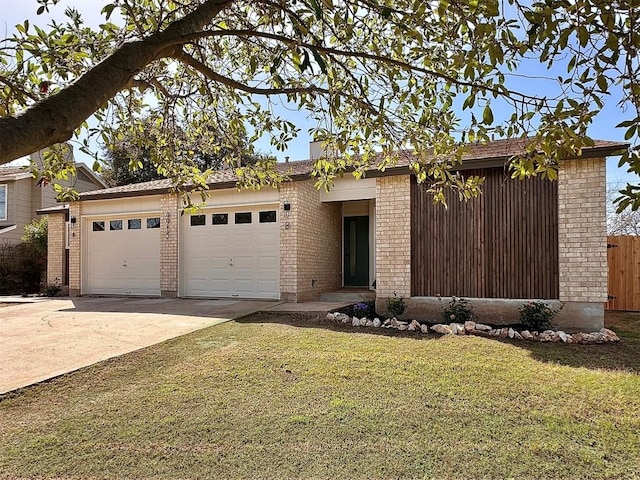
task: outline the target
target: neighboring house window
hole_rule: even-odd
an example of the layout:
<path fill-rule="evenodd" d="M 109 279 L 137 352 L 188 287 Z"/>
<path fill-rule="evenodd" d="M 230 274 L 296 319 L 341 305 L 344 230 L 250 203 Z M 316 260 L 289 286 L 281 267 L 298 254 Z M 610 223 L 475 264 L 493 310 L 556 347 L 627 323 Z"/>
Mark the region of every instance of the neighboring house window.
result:
<path fill-rule="evenodd" d="M 153 217 L 151 218 L 147 218 L 147 229 L 161 228 L 160 227 L 160 218 L 158 217 Z"/>
<path fill-rule="evenodd" d="M 7 185 L 0 185 L 0 220 L 7 220 L 7 192 L 8 190 Z"/>

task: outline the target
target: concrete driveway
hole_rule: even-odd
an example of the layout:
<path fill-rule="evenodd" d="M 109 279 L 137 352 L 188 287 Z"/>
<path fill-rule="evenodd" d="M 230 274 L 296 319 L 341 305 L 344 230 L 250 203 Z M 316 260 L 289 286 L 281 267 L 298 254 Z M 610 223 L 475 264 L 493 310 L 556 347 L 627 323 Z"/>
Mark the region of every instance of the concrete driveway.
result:
<path fill-rule="evenodd" d="M 0 307 L 0 394 L 57 376 L 83 367 L 182 335 L 274 306 L 276 302 L 258 301 L 113 298 L 88 298 L 39 299 L 33 303 L 23 303 Z"/>

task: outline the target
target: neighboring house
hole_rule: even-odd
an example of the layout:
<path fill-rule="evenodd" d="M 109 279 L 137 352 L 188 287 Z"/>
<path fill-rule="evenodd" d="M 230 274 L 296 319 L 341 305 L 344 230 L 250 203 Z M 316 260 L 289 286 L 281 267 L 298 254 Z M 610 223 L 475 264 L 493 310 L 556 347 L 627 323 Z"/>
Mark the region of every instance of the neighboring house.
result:
<path fill-rule="evenodd" d="M 558 320 L 562 327 L 589 330 L 603 325 L 603 306 L 607 299 L 607 270 L 605 192 L 605 157 L 620 151 L 626 144 L 599 140 L 578 159 L 567 160 L 560 170 L 557 183 L 534 177 L 523 181 L 511 180 L 504 164 L 523 149 L 523 140 L 503 140 L 473 147 L 459 169 L 486 177 L 482 196 L 465 204 L 451 198 L 448 209 L 434 205 L 409 172 L 409 154 L 394 167 L 382 172 L 372 169 L 365 179 L 339 178 L 330 192 L 318 191 L 310 177 L 313 160 L 279 164 L 280 170 L 289 172 L 292 180 L 275 189 L 237 191 L 232 171 L 217 172 L 211 179 L 212 194 L 200 213 L 182 216 L 179 197 L 169 192 L 170 182 L 162 180 L 87 192 L 68 207 L 71 224 L 69 289 L 72 295 L 128 295 L 212 298 L 265 298 L 298 302 L 318 299 L 322 293 L 349 287 L 375 288 L 377 308 L 384 311 L 386 299 L 397 294 L 407 299 L 406 317 L 440 320 L 439 295 L 468 297 L 480 319 L 492 323 L 511 323 L 518 320 L 518 309 L 527 298 L 565 303 Z M 51 213 L 49 226 L 50 245 L 65 245 L 63 215 Z M 50 263 L 49 277 L 59 275 Z"/>
<path fill-rule="evenodd" d="M 33 220 L 37 218 L 36 211 L 45 208 L 57 205 L 56 194 L 52 184 L 42 185 L 38 183 L 38 179 L 33 177 L 28 166 L 0 166 L 0 242 L 19 243 L 24 233 L 24 226 L 29 224 Z M 105 183 L 98 177 L 85 164 L 79 163 L 76 166 L 76 175 L 68 180 L 57 180 L 56 183 L 66 186 L 73 185 L 78 192 L 82 192 L 106 187 Z M 39 157 L 39 152 L 32 156 L 37 163 Z"/>

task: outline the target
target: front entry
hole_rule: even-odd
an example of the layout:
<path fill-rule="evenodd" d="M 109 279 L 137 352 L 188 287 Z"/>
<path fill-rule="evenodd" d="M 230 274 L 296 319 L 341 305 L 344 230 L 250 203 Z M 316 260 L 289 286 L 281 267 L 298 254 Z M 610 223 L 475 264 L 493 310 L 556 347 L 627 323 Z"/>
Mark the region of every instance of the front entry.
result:
<path fill-rule="evenodd" d="M 351 216 L 344 218 L 343 230 L 344 234 L 344 286 L 364 287 L 368 287 L 369 279 L 369 216 Z"/>

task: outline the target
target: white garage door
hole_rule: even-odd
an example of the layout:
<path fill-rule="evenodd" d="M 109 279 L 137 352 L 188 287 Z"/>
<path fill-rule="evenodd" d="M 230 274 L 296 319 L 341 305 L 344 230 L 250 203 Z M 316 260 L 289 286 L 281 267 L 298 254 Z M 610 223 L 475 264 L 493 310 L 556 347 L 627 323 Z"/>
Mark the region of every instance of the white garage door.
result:
<path fill-rule="evenodd" d="M 121 216 L 85 218 L 85 233 L 84 251 L 83 294 L 145 295 L 160 296 L 160 217 L 155 215 L 135 216 Z"/>
<path fill-rule="evenodd" d="M 277 205 L 270 206 L 235 208 L 208 210 L 196 215 L 184 215 L 182 222 L 182 285 L 183 295 L 191 297 L 226 297 L 279 299 L 279 222 Z"/>

